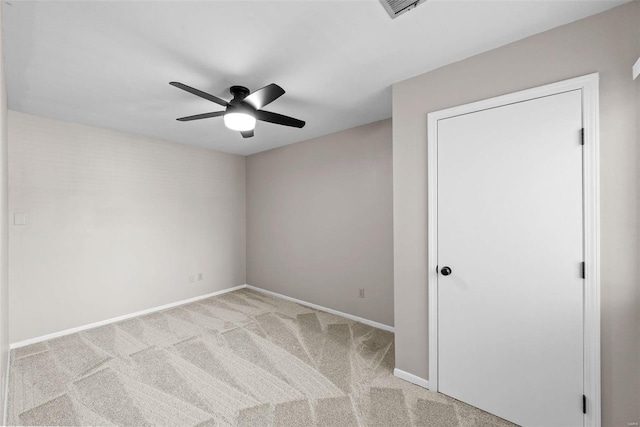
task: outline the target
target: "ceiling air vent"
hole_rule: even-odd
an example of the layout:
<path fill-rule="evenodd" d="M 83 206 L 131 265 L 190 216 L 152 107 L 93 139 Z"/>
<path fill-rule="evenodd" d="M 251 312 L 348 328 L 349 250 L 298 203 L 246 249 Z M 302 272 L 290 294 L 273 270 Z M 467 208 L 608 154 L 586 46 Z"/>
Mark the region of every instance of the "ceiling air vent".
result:
<path fill-rule="evenodd" d="M 391 18 L 395 18 L 400 15 L 416 7 L 420 4 L 426 0 L 380 0 L 385 9 L 389 14 Z"/>

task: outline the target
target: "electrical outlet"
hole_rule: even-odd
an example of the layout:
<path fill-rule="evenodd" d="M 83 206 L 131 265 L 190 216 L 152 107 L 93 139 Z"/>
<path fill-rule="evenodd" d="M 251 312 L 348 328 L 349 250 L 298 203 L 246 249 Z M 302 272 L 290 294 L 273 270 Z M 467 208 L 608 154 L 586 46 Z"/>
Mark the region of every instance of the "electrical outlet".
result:
<path fill-rule="evenodd" d="M 203 273 L 198 273 L 198 281 L 202 281 L 203 279 Z"/>
<path fill-rule="evenodd" d="M 195 276 L 193 275 L 189 275 L 189 282 L 192 283 L 195 281 Z"/>
<path fill-rule="evenodd" d="M 14 225 L 16 225 L 23 226 L 27 224 L 27 214 L 25 213 L 14 213 Z"/>
<path fill-rule="evenodd" d="M 359 291 L 359 298 L 364 298 L 365 296 L 364 291 L 365 293 L 365 289 L 364 288 L 360 288 Z"/>

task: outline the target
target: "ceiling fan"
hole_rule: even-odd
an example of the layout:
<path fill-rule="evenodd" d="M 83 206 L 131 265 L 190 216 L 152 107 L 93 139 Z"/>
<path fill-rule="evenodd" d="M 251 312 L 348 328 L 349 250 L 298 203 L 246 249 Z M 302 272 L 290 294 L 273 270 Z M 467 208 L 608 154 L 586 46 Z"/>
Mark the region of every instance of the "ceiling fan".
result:
<path fill-rule="evenodd" d="M 275 84 L 268 85 L 252 93 L 244 86 L 233 86 L 229 89 L 234 98 L 229 102 L 179 82 L 169 82 L 174 86 L 200 97 L 225 107 L 225 111 L 212 112 L 178 118 L 177 121 L 189 121 L 223 116 L 225 124 L 229 129 L 239 131 L 244 138 L 254 137 L 254 130 L 257 119 L 263 121 L 286 126 L 301 128 L 305 125 L 304 121 L 287 116 L 263 110 L 262 108 L 282 96 L 285 92 L 281 87 Z"/>

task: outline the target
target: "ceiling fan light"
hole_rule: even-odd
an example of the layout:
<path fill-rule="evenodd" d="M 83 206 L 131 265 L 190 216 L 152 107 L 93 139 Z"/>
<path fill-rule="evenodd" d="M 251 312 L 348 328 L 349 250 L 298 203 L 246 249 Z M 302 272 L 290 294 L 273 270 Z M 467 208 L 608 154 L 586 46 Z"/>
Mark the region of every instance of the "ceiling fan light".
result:
<path fill-rule="evenodd" d="M 224 114 L 224 121 L 227 128 L 237 131 L 249 131 L 254 129 L 256 124 L 256 118 L 249 114 L 241 112 L 232 112 Z"/>

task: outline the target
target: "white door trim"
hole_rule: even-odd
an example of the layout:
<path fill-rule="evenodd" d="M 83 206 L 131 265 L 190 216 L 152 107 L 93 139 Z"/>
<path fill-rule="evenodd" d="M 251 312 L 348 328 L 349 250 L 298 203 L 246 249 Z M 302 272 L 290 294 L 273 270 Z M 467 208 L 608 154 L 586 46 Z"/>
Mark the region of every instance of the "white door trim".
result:
<path fill-rule="evenodd" d="M 585 145 L 583 149 L 584 245 L 584 259 L 586 264 L 584 302 L 584 392 L 587 397 L 587 413 L 584 417 L 584 427 L 600 427 L 601 423 L 600 352 L 600 306 L 599 201 L 599 73 L 593 73 L 588 75 L 481 101 L 434 112 L 428 114 L 428 133 L 427 154 L 428 176 L 428 277 L 429 323 L 428 327 L 429 339 L 429 376 L 428 380 L 431 390 L 438 391 L 438 278 L 436 270 L 438 257 L 437 248 L 437 138 L 437 122 L 443 119 L 515 103 L 574 90 L 582 90 L 582 108 Z"/>

